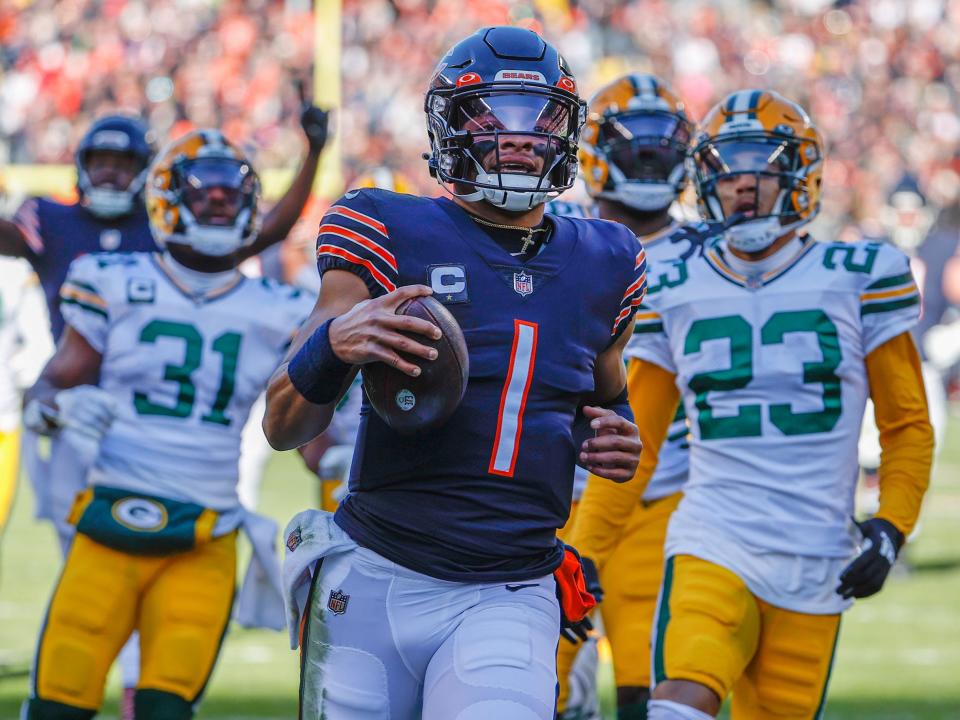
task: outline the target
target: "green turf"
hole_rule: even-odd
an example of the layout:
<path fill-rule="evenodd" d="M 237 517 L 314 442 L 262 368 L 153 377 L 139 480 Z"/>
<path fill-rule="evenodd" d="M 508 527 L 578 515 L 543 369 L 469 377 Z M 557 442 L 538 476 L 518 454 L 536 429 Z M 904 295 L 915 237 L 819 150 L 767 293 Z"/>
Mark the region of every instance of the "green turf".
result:
<path fill-rule="evenodd" d="M 924 512 L 922 533 L 908 551 L 913 570 L 894 577 L 880 596 L 859 603 L 845 618 L 825 717 L 843 720 L 960 720 L 960 420 L 954 418 Z M 50 527 L 33 522 L 31 491 L 21 487 L 14 515 L 0 547 L 0 720 L 12 720 L 29 684 L 25 673 L 50 589 L 56 577 L 59 559 Z M 197 718 L 229 718 L 233 720 L 286 720 L 295 717 L 298 674 L 297 656 L 287 648 L 286 634 L 232 629 Z M 262 502 L 263 509 L 283 524 L 297 510 L 311 504 L 316 485 L 301 467 L 298 455 L 276 455 L 269 466 Z M 116 718 L 118 681 L 112 676 L 102 718 Z M 603 674 L 609 684 L 609 668 Z"/>

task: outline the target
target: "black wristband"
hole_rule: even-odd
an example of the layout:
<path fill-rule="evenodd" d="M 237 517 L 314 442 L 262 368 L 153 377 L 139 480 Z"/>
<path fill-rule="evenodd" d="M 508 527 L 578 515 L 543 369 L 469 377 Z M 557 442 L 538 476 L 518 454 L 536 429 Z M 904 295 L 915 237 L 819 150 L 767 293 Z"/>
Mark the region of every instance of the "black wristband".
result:
<path fill-rule="evenodd" d="M 580 406 L 575 415 L 572 430 L 572 435 L 576 456 L 575 462 L 580 466 L 579 453 L 584 441 L 595 436 L 596 432 L 589 424 L 593 421 L 585 415 Z M 601 407 L 612 410 L 617 414 L 633 422 L 634 418 L 628 399 L 628 395 L 626 385 L 619 395 L 608 403 L 604 403 Z"/>
<path fill-rule="evenodd" d="M 319 327 L 314 332 L 288 363 L 287 374 L 295 389 L 309 402 L 320 405 L 327 404 L 336 400 L 348 374 L 353 366 L 340 360 L 334 352 L 329 340 L 329 328 L 334 319 L 330 319 Z"/>
<path fill-rule="evenodd" d="M 618 396 L 609 402 L 602 405 L 602 407 L 613 410 L 618 415 L 634 423 L 634 416 L 629 403 L 627 388 L 626 385 Z"/>

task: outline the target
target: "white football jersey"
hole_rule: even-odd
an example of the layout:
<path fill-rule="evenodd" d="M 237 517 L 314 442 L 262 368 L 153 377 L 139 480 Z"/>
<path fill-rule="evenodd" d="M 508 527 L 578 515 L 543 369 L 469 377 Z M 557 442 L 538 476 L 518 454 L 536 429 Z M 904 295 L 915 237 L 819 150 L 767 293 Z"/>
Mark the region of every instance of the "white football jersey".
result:
<path fill-rule="evenodd" d="M 53 350 L 44 295 L 35 275 L 26 260 L 14 258 L 0 257 L 0 432 L 11 431 L 19 425 L 21 412 L 21 391 L 33 383 Z"/>
<path fill-rule="evenodd" d="M 684 406 L 681 402 L 660 450 L 657 467 L 641 498 L 645 501 L 653 501 L 673 494 L 681 490 L 687 479 L 689 460 L 688 430 Z M 664 229 L 641 239 L 649 267 L 654 264 L 673 260 L 690 247 L 686 242 L 670 242 L 682 227 L 678 222 L 674 221 Z M 631 339 L 630 346 L 642 341 L 644 324 L 635 324 L 634 335 Z M 648 272 L 648 283 L 657 280 Z M 630 357 L 629 345 L 625 357 Z"/>
<path fill-rule="evenodd" d="M 681 403 L 660 451 L 657 468 L 642 497 L 644 501 L 657 500 L 679 491 L 686 480 L 688 461 L 687 425 L 683 406 Z M 687 243 L 671 243 L 670 238 L 682 227 L 675 219 L 667 227 L 640 239 L 645 252 L 648 265 L 656 262 L 669 260 L 677 257 L 679 253 L 690 248 Z M 547 204 L 546 211 L 553 214 L 584 218 L 599 217 L 596 207 L 555 200 Z M 577 465 L 574 486 L 574 500 L 580 500 L 586 485 L 588 472 Z M 648 271 L 648 283 L 651 277 Z"/>
<path fill-rule="evenodd" d="M 312 309 L 313 299 L 291 287 L 266 279 L 251 279 L 237 273 L 234 280 L 206 294 L 193 294 L 176 280 L 157 253 L 95 254 L 74 260 L 60 294 L 65 321 L 103 355 L 100 386 L 115 396 L 118 414 L 102 442 L 90 482 L 198 504 L 220 511 L 237 507 L 236 487 L 241 434 L 251 407 L 280 362 L 293 334 Z"/>
<path fill-rule="evenodd" d="M 637 331 L 629 353 L 675 373 L 690 424 L 690 470 L 684 498 L 672 518 L 667 541 L 668 554 L 691 553 L 730 567 L 764 598 L 788 607 L 791 601 L 773 591 L 793 581 L 769 577 L 770 557 L 780 554 L 828 561 L 796 572 L 819 574 L 826 591 L 804 588 L 812 583 L 796 575 L 797 592 L 806 597 L 793 603 L 793 610 L 834 612 L 833 569 L 854 553 L 850 521 L 858 472 L 857 445 L 864 408 L 869 391 L 864 362 L 869 352 L 915 325 L 920 298 L 905 255 L 891 245 L 876 243 L 822 243 L 806 240 L 789 260 L 759 277 L 744 277 L 727 264 L 723 244 L 715 244 L 687 259 L 654 263 L 648 272 L 651 287 L 637 318 Z M 735 545 L 740 550 L 723 553 L 724 543 Z"/>

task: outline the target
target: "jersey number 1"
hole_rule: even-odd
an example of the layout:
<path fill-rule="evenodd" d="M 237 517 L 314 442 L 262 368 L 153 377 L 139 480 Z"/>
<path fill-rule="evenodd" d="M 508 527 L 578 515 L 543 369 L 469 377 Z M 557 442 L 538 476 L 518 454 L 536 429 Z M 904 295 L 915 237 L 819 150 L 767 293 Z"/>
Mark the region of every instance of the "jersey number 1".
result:
<path fill-rule="evenodd" d="M 538 329 L 538 324 L 514 319 L 514 335 L 508 371 L 501 397 L 495 437 L 488 470 L 489 474 L 512 477 L 514 473 L 521 435 L 524 410 L 533 375 L 536 356 Z"/>
<path fill-rule="evenodd" d="M 153 320 L 144 327 L 139 338 L 140 342 L 154 344 L 160 337 L 179 338 L 185 342 L 184 360 L 180 365 L 166 364 L 163 379 L 178 384 L 177 401 L 172 407 L 153 402 L 145 392 L 139 391 L 134 392 L 134 405 L 138 414 L 185 418 L 192 413 L 196 397 L 196 388 L 191 375 L 201 366 L 203 349 L 203 338 L 195 326 L 189 324 L 162 320 Z M 221 381 L 210 411 L 201 417 L 201 421 L 226 426 L 231 425 L 231 419 L 224 414 L 234 392 L 237 363 L 242 336 L 235 332 L 226 332 L 214 339 L 210 348 L 221 356 Z"/>

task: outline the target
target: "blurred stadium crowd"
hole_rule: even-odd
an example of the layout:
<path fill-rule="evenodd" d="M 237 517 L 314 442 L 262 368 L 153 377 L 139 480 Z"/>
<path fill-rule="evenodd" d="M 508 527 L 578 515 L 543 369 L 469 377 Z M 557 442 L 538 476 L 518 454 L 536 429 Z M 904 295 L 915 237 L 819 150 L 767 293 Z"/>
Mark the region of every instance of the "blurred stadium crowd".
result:
<path fill-rule="evenodd" d="M 542 31 L 562 48 L 587 93 L 626 70 L 652 72 L 671 81 L 697 118 L 723 94 L 740 87 L 771 87 L 806 106 L 828 139 L 827 189 L 819 234 L 849 239 L 890 234 L 892 193 L 898 188 L 912 190 L 900 212 L 911 212 L 919 196 L 929 204 L 910 220 L 921 234 L 937 209 L 956 203 L 960 188 L 960 17 L 960 0 L 837 2 L 815 0 L 722 1 L 610 0 L 344 0 L 342 141 L 345 176 L 353 179 L 376 165 L 402 172 L 419 190 L 434 190 L 419 154 L 427 147 L 422 118 L 423 80 L 451 41 L 484 24 L 517 23 Z M 141 111 L 163 139 L 194 125 L 217 125 L 229 136 L 256 144 L 261 168 L 287 164 L 299 151 L 297 128 L 282 120 L 293 115 L 297 104 L 292 78 L 305 76 L 311 65 L 313 31 L 308 0 L 11 0 L 0 12 L 0 162 L 70 162 L 72 149 L 93 118 L 116 107 Z"/>
<path fill-rule="evenodd" d="M 743 87 L 770 87 L 806 106 L 828 142 L 823 209 L 812 230 L 821 239 L 889 238 L 911 253 L 929 236 L 916 271 L 927 290 L 924 330 L 941 320 L 944 312 L 960 304 L 960 261 L 953 263 L 960 218 L 960 0 L 836 0 L 718 0 L 525 0 L 343 0 L 341 148 L 344 178 L 351 184 L 368 177 L 373 168 L 393 171 L 403 191 L 438 192 L 420 155 L 428 148 L 422 112 L 425 81 L 438 58 L 455 39 L 485 24 L 520 24 L 544 33 L 567 55 L 585 95 L 626 71 L 650 72 L 671 81 L 696 119 L 727 92 Z M 314 52 L 312 0 L 12 0 L 0 6 L 0 166 L 7 163 L 70 163 L 78 140 L 96 117 L 120 108 L 147 117 L 160 142 L 198 126 L 214 126 L 254 149 L 258 169 L 291 166 L 303 144 L 295 121 L 299 101 L 295 84 L 310 77 Z M 297 266 L 306 264 L 324 201 L 313 203 L 292 236 Z M 936 277 L 924 278 L 924 266 L 935 269 Z"/>

